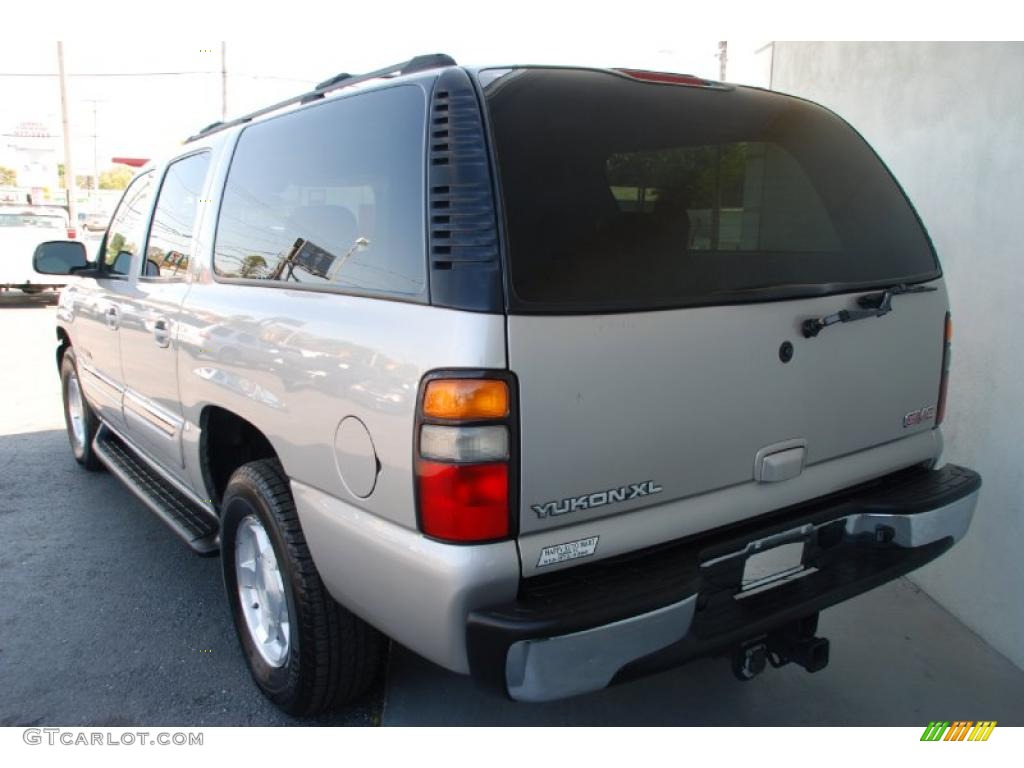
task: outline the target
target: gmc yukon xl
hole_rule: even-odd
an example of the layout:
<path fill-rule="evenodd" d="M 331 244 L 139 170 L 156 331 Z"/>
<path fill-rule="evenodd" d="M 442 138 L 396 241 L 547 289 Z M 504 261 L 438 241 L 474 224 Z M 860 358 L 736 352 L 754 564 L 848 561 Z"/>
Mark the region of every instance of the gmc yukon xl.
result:
<path fill-rule="evenodd" d="M 141 170 L 125 192 L 93 262 L 77 242 L 43 243 L 34 254 L 37 270 L 68 277 L 58 305 L 57 352 L 70 446 L 83 468 L 110 470 L 198 554 L 220 554 L 227 599 L 253 678 L 266 695 L 289 713 L 308 714 L 351 701 L 373 681 L 389 636 L 424 657 L 518 701 L 544 701 L 592 691 L 704 655 L 723 656 L 742 680 L 789 661 L 819 671 L 828 661 L 828 640 L 816 635 L 819 611 L 909 572 L 943 554 L 967 532 L 981 483 L 976 472 L 940 461 L 952 329 L 947 294 L 934 248 L 907 196 L 869 145 L 845 121 L 818 105 L 778 93 L 660 72 L 536 66 L 465 68 L 437 53 L 363 75 L 337 75 L 306 94 L 201 131 L 168 157 Z"/>

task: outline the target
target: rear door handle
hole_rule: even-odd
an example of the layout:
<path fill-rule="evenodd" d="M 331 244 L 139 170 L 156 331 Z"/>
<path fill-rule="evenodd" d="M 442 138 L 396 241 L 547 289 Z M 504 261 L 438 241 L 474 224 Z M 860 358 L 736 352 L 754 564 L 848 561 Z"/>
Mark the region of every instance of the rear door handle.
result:
<path fill-rule="evenodd" d="M 164 348 L 168 347 L 170 343 L 170 332 L 169 321 L 165 318 L 159 318 L 154 322 L 153 331 L 154 339 L 158 346 Z"/>
<path fill-rule="evenodd" d="M 107 327 L 112 330 L 117 330 L 119 326 L 119 312 L 117 306 L 109 306 L 105 313 L 105 318 Z"/>

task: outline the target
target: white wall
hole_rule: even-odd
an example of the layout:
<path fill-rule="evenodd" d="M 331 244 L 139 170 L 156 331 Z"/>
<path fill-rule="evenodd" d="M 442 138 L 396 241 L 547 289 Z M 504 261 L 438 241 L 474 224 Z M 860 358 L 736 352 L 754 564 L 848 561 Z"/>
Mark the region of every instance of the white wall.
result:
<path fill-rule="evenodd" d="M 1024 667 L 1024 298 L 1024 43 L 781 43 L 774 48 L 772 88 L 818 101 L 850 121 L 876 149 L 902 184 L 928 228 L 938 252 L 949 288 L 954 322 L 953 367 L 945 425 L 946 460 L 975 468 L 984 476 L 981 499 L 970 534 L 948 554 L 913 575 L 913 580 L 1018 666 Z"/>
<path fill-rule="evenodd" d="M 740 39 L 741 40 L 730 40 L 728 46 L 727 71 L 726 82 L 766 88 L 770 87 L 773 43 L 769 41 Z M 703 76 L 718 79 L 718 72 L 711 72 Z"/>

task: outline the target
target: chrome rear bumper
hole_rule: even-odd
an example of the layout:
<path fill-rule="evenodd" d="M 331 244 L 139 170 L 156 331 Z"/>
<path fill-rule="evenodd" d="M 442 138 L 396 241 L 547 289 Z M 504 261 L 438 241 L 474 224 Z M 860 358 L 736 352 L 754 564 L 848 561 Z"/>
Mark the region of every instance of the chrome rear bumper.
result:
<path fill-rule="evenodd" d="M 570 632 L 537 632 L 544 622 L 532 616 L 524 603 L 476 618 L 469 631 L 471 664 L 477 677 L 487 656 L 496 663 L 495 650 L 503 650 L 503 689 L 511 699 L 536 703 L 603 689 L 643 659 L 658 659 L 655 667 L 672 666 L 670 648 L 680 660 L 708 654 L 797 617 L 810 614 L 904 574 L 937 557 L 965 535 L 972 521 L 981 481 L 972 471 L 956 467 L 931 471 L 931 480 L 940 480 L 932 503 L 957 497 L 927 509 L 929 498 L 921 495 L 921 482 L 909 490 L 906 482 L 888 497 L 883 488 L 831 507 L 838 515 L 823 514 L 828 506 L 791 527 L 770 529 L 760 536 L 754 530 L 736 546 L 717 549 L 702 545 L 680 551 L 680 568 L 694 568 L 688 594 L 679 595 L 685 581 L 677 581 L 674 600 L 657 608 Z M 723 577 L 741 573 L 746 557 L 795 540 L 810 542 L 824 555 L 815 561 L 820 571 L 792 586 L 771 587 L 761 595 L 743 598 L 743 610 L 737 610 L 734 599 L 740 588 L 722 590 Z M 917 511 L 895 511 L 892 504 L 903 502 Z M 694 631 L 711 594 L 711 609 L 704 611 L 704 624 Z"/>
<path fill-rule="evenodd" d="M 506 682 L 509 695 L 515 700 L 536 702 L 562 698 L 607 687 L 621 668 L 634 660 L 655 652 L 683 638 L 689 630 L 696 607 L 697 595 L 692 595 L 684 600 L 657 610 L 610 624 L 571 634 L 549 638 L 516 642 L 509 650 L 506 663 Z"/>

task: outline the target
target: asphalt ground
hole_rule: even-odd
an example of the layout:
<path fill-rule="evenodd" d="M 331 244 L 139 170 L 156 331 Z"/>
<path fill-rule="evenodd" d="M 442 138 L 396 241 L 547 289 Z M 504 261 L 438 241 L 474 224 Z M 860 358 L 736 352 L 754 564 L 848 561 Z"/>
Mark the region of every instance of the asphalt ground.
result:
<path fill-rule="evenodd" d="M 0 337 L 6 363 L 0 367 L 0 613 L 0 725 L 127 725 L 150 723 L 174 725 L 270 725 L 298 723 L 264 699 L 250 679 L 224 598 L 219 558 L 197 558 L 110 473 L 84 471 L 73 461 L 64 428 L 55 358 L 54 308 L 0 306 Z M 383 679 L 365 699 L 349 710 L 313 721 L 337 725 L 378 724 L 383 700 Z"/>
<path fill-rule="evenodd" d="M 744 684 L 734 679 L 722 659 L 702 660 L 665 674 L 574 699 L 542 705 L 515 704 L 477 690 L 470 680 L 444 671 L 400 647 L 393 646 L 386 672 L 365 698 L 347 710 L 312 720 L 289 718 L 264 699 L 249 678 L 223 595 L 219 558 L 198 558 L 109 473 L 85 473 L 73 460 L 65 437 L 54 355 L 54 309 L 13 295 L 0 300 L 0 643 L 0 725 L 370 725 L 471 724 L 564 725 L 665 724 L 688 725 L 926 725 L 930 719 L 993 719 L 1004 725 L 1024 725 L 1024 674 L 908 581 L 902 579 L 822 613 L 820 633 L 832 638 L 831 666 L 813 676 L 791 665 Z"/>

